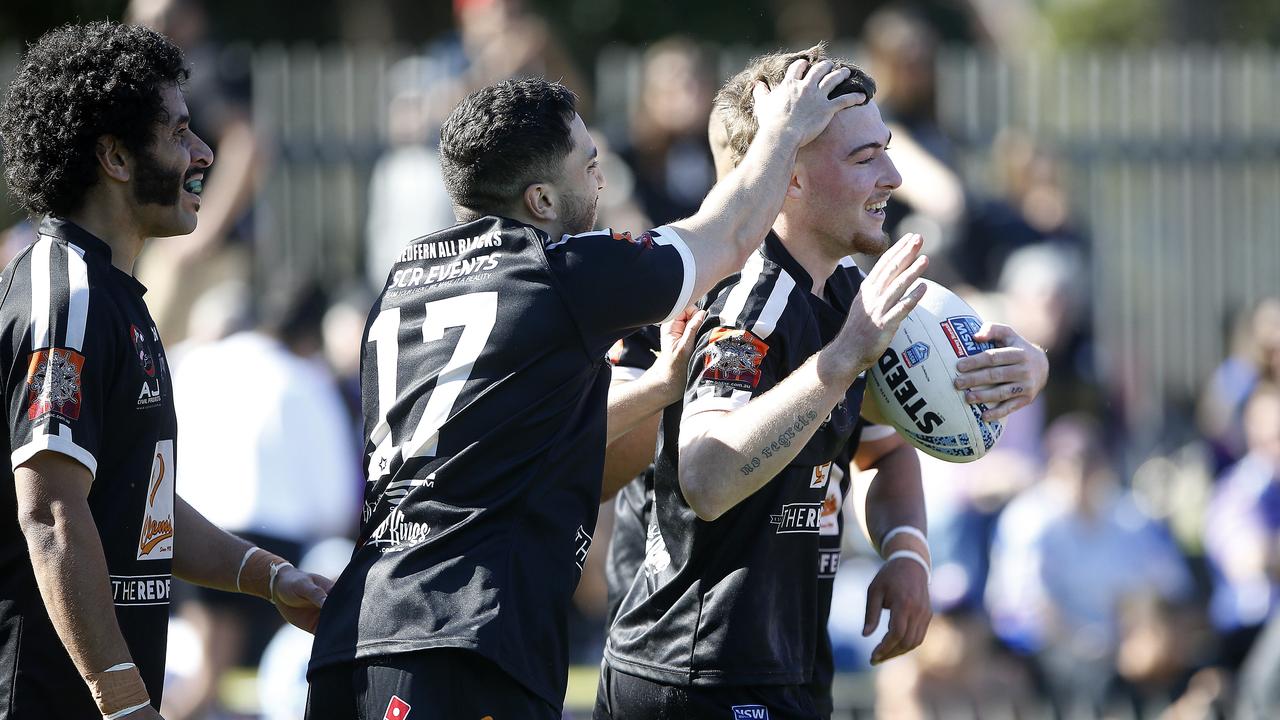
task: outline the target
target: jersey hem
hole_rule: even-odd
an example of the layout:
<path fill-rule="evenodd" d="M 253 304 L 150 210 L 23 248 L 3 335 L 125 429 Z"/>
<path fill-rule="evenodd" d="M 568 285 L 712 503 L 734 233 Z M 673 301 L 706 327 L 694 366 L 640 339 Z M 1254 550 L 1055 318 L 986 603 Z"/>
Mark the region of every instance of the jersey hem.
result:
<path fill-rule="evenodd" d="M 71 458 L 86 467 L 90 473 L 92 478 L 96 478 L 97 462 L 93 455 L 62 435 L 36 435 L 31 442 L 11 452 L 11 468 L 14 472 L 20 465 L 33 457 L 40 452 L 46 450 L 52 451 Z"/>
<path fill-rule="evenodd" d="M 741 673 L 719 670 L 697 670 L 679 669 L 622 658 L 607 648 L 603 659 L 616 671 L 662 683 L 681 686 L 738 686 L 761 685 L 805 685 L 808 681 L 806 674 L 789 671 L 771 673 L 765 672 Z"/>

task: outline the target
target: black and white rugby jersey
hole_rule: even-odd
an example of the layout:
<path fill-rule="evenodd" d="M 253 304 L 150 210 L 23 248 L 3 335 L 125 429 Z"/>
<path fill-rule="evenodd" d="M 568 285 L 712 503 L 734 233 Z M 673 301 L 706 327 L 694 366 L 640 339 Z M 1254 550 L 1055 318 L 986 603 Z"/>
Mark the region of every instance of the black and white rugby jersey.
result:
<path fill-rule="evenodd" d="M 665 410 L 657 457 L 652 510 L 643 570 L 630 587 L 610 631 L 605 658 L 615 670 L 675 685 L 803 684 L 810 679 L 818 628 L 820 537 L 838 534 L 838 503 L 829 503 L 831 463 L 846 449 L 858 417 L 864 383 L 860 377 L 827 417 L 797 417 L 796 424 L 819 423 L 819 429 L 785 470 L 713 522 L 700 521 L 685 501 L 677 480 L 680 420 L 707 410 L 735 410 L 778 384 L 838 334 L 863 276 L 850 260 L 843 261 L 825 285 L 824 299 L 813 296 L 811 279 L 772 233 L 739 273 L 717 286 L 704 301 L 709 314 L 700 331 L 683 404 Z"/>
<path fill-rule="evenodd" d="M 567 674 L 567 612 L 591 542 L 599 503 L 604 454 L 609 368 L 605 351 L 633 329 L 678 313 L 689 301 L 695 275 L 691 253 L 673 229 L 663 227 L 636 237 L 603 231 L 551 240 L 538 229 L 506 219 L 487 217 L 412 241 L 395 263 L 366 327 L 361 366 L 368 480 L 359 546 L 326 602 L 314 643 L 312 671 L 337 662 L 437 647 L 466 648 L 480 653 L 557 708 L 563 703 Z"/>
<path fill-rule="evenodd" d="M 99 717 L 95 703 L 48 618 L 18 523 L 13 470 L 43 450 L 60 453 L 84 465 L 95 477 L 87 500 L 104 550 L 118 623 L 156 709 L 160 705 L 163 686 L 171 569 L 174 543 L 174 486 L 176 423 L 170 373 L 157 331 L 142 298 L 146 288 L 112 264 L 110 247 L 72 222 L 51 217 L 41 222 L 38 240 L 9 263 L 0 282 L 0 360 L 8 425 L 9 471 L 0 496 L 0 719 L 39 717 L 53 713 L 67 717 Z"/>

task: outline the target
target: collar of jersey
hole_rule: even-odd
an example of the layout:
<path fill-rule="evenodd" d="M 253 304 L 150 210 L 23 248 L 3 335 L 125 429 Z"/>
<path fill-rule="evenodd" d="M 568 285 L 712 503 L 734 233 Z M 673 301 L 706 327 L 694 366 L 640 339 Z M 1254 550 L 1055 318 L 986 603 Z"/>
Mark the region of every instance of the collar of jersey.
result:
<path fill-rule="evenodd" d="M 102 240 L 72 221 L 53 215 L 46 215 L 40 223 L 39 234 L 54 237 L 80 248 L 84 251 L 98 256 L 133 289 L 141 296 L 146 293 L 146 287 L 132 276 L 114 267 L 111 262 L 112 254 L 110 246 Z"/>

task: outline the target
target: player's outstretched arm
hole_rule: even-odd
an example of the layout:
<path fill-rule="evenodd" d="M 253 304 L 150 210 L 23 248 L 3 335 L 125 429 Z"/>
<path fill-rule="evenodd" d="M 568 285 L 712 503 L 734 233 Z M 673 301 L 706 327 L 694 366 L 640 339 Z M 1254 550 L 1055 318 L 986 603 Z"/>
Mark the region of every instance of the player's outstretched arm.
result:
<path fill-rule="evenodd" d="M 254 546 L 214 525 L 180 497 L 175 497 L 175 536 L 173 569 L 176 576 L 188 582 L 231 592 L 250 594 L 272 602 L 285 620 L 304 630 L 313 631 L 332 582 L 323 576 L 300 571 L 282 558 Z"/>
<path fill-rule="evenodd" d="M 882 609 L 890 612 L 888 632 L 871 654 L 871 664 L 877 664 L 918 647 L 923 640 L 932 617 L 928 586 L 931 558 L 926 538 L 927 522 L 917 451 L 895 432 L 888 437 L 861 443 L 853 461 L 858 471 L 854 476 L 855 509 L 866 537 L 886 560 L 869 585 L 863 634 L 868 637 L 879 624 Z"/>
<path fill-rule="evenodd" d="M 116 620 L 104 552 L 87 500 L 93 479 L 88 469 L 66 456 L 47 451 L 36 454 L 14 471 L 19 526 L 25 538 L 37 584 L 51 622 L 78 671 L 94 693 L 100 711 L 105 715 L 145 704 L 127 716 L 132 719 L 161 717 L 149 704 L 149 699 Z"/>
<path fill-rule="evenodd" d="M 693 252 L 697 270 L 692 297 L 701 297 L 717 282 L 741 268 L 750 252 L 760 244 L 781 209 L 799 148 L 816 138 L 826 127 L 837 111 L 865 102 L 865 95 L 852 93 L 828 100 L 829 93 L 850 75 L 847 68 L 835 69 L 832 61 L 824 60 L 811 66 L 802 58 L 791 64 L 782 83 L 771 89 L 759 82 L 755 90 L 755 115 L 759 123 L 759 129 L 741 163 L 713 188 L 695 215 L 672 224 Z"/>
<path fill-rule="evenodd" d="M 869 368 L 887 347 L 899 325 L 924 295 L 923 285 L 908 291 L 927 267 L 927 260 L 921 253 L 922 241 L 918 235 L 907 235 L 882 256 L 863 283 L 846 321 L 837 337 L 769 391 L 732 411 L 705 411 L 683 419 L 680 434 L 679 482 L 686 501 L 701 519 L 712 521 L 759 489 L 793 460 L 860 373 Z"/>
<path fill-rule="evenodd" d="M 707 314 L 691 306 L 660 328 L 661 351 L 654 362 L 640 377 L 633 380 L 614 380 L 609 393 L 607 443 L 601 501 L 607 501 L 648 466 L 653 460 L 661 411 L 669 405 L 679 402 L 683 392 L 688 363 L 694 348 L 697 331 Z"/>
<path fill-rule="evenodd" d="M 1000 419 L 1031 403 L 1045 387 L 1049 372 L 1049 362 L 1044 350 L 1024 339 L 1008 325 L 988 323 L 974 337 L 977 341 L 994 343 L 997 347 L 959 360 L 955 366 L 960 373 L 955 382 L 956 389 L 967 390 L 965 397 L 970 404 L 986 403 L 990 406 L 981 416 L 988 421 Z"/>

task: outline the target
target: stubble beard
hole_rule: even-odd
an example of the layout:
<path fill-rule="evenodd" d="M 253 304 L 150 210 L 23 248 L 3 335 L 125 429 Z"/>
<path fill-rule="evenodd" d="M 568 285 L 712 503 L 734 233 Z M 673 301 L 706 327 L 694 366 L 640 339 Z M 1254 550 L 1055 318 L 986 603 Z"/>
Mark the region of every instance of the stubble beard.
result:
<path fill-rule="evenodd" d="M 574 235 L 585 233 L 594 229 L 597 221 L 598 205 L 598 192 L 595 197 L 589 199 L 573 195 L 565 195 L 563 231 L 567 234 Z"/>

